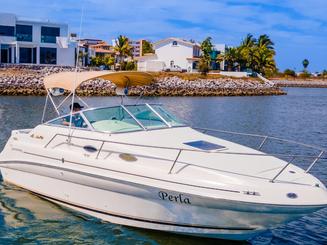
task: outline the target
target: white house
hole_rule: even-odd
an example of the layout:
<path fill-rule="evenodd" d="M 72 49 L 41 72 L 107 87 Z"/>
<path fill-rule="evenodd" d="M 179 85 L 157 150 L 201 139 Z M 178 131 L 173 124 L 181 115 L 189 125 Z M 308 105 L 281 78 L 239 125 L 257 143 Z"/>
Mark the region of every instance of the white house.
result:
<path fill-rule="evenodd" d="M 199 44 L 188 41 L 181 39 L 172 37 L 161 40 L 153 44 L 155 54 L 151 56 L 143 57 L 138 58 L 138 70 L 143 70 L 159 71 L 163 69 L 168 69 L 173 67 L 178 66 L 184 70 L 191 72 L 195 71 L 198 62 L 200 58 L 200 48 Z M 150 69 L 147 68 L 150 67 Z"/>
<path fill-rule="evenodd" d="M 68 37 L 68 25 L 59 23 L 46 22 L 32 20 L 22 19 L 13 14 L 4 13 L 0 13 L 0 48 L 1 52 L 0 59 L 0 63 L 34 64 L 40 65 L 55 65 L 72 66 L 75 64 L 76 42 L 72 42 Z"/>

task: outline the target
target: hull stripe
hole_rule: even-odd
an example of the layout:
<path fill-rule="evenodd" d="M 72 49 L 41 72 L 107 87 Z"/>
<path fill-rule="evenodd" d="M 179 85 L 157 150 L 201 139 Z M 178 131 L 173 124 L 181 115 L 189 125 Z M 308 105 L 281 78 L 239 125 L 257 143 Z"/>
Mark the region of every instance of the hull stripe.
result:
<path fill-rule="evenodd" d="M 203 226 L 188 224 L 182 224 L 166 222 L 163 221 L 147 220 L 139 218 L 131 217 L 123 215 L 114 214 L 103 211 L 90 208 L 75 204 L 45 195 L 32 191 L 29 191 L 32 193 L 43 198 L 74 207 L 88 211 L 110 216 L 118 218 L 126 219 L 139 222 L 151 223 L 152 224 L 165 225 L 179 227 L 189 228 L 206 229 L 220 230 L 245 231 L 250 231 L 255 230 L 255 228 L 237 227 L 221 227 Z"/>

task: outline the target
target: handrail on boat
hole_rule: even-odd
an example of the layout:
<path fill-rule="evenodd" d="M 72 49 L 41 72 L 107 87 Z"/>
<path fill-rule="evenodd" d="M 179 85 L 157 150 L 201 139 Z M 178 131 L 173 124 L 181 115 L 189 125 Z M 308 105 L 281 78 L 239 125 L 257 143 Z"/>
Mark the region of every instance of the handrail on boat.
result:
<path fill-rule="evenodd" d="M 96 141 L 101 141 L 101 146 L 97 154 L 96 159 L 98 159 L 100 153 L 103 149 L 104 143 L 111 143 L 130 146 L 143 147 L 158 149 L 176 150 L 177 154 L 175 160 L 167 159 L 165 160 L 173 161 L 173 163 L 168 173 L 168 174 L 172 174 L 174 167 L 181 155 L 183 151 L 188 152 L 203 152 L 213 154 L 241 155 L 249 156 L 274 157 L 290 157 L 291 159 L 274 177 L 269 180 L 270 182 L 274 183 L 276 180 L 287 168 L 296 158 L 303 158 L 314 159 L 310 166 L 304 171 L 307 173 L 311 170 L 320 159 L 327 159 L 322 157 L 327 150 L 323 149 L 323 148 L 294 141 L 280 138 L 263 135 L 243 133 L 214 129 L 202 128 L 196 127 L 192 128 L 201 131 L 201 130 L 205 133 L 210 131 L 215 132 L 227 133 L 236 135 L 240 135 L 257 137 L 264 138 L 260 144 L 257 149 L 260 150 L 269 139 L 281 141 L 295 144 L 314 149 L 320 150 L 319 156 L 307 155 L 281 154 L 256 153 L 252 153 L 230 152 L 218 151 L 181 148 L 173 147 L 160 146 L 150 145 L 146 145 L 131 143 L 122 142 L 106 140 L 100 140 L 77 136 L 71 136 L 74 138 L 84 139 Z M 44 147 L 47 148 L 50 143 L 58 136 L 67 136 L 63 134 L 56 133 Z M 205 167 L 194 164 L 187 164 L 200 167 L 205 168 Z M 224 170 L 215 169 L 218 171 L 222 171 Z M 147 156 L 151 158 L 153 156 Z M 239 174 L 238 172 L 234 174 Z"/>
<path fill-rule="evenodd" d="M 208 128 L 192 127 L 194 129 L 203 131 L 203 133 L 210 132 L 216 132 L 227 133 L 237 135 L 250 136 L 255 137 L 259 137 L 264 138 L 263 141 L 258 148 L 258 149 L 263 147 L 263 143 L 268 139 L 283 141 L 288 143 L 292 143 L 306 147 L 311 148 L 322 151 L 326 152 L 327 150 L 327 149 L 322 148 L 314 145 L 306 144 L 301 142 L 297 142 L 297 141 L 280 138 L 266 135 L 254 134 L 237 132 L 224 130 L 212 129 Z"/>
<path fill-rule="evenodd" d="M 318 160 L 322 159 L 322 155 L 327 151 L 327 149 L 322 148 L 314 145 L 306 144 L 292 140 L 283 139 L 283 138 L 274 137 L 266 135 L 253 134 L 236 132 L 223 130 L 204 128 L 196 127 L 192 127 L 197 130 L 202 130 L 204 134 L 205 133 L 209 131 L 213 132 L 217 132 L 236 135 L 240 135 L 247 136 L 263 138 L 263 139 L 257 149 L 261 151 L 262 148 L 269 139 L 271 140 L 275 140 L 294 144 L 321 151 L 320 152 L 319 155 L 315 157 L 313 161 L 305 171 L 307 173 L 311 170 L 318 161 Z M 294 161 L 297 156 L 288 155 L 293 158 L 282 168 L 282 170 L 270 181 L 274 182 L 281 173 Z"/>

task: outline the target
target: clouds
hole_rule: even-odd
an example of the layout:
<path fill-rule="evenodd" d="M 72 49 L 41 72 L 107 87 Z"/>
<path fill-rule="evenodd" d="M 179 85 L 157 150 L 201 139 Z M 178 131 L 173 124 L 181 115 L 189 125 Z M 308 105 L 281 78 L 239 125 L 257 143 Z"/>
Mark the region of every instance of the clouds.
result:
<path fill-rule="evenodd" d="M 190 39 L 202 40 L 207 36 L 212 36 L 216 43 L 225 43 L 236 46 L 247 33 L 252 33 L 257 36 L 264 33 L 269 34 L 276 44 L 278 65 L 283 69 L 296 67 L 300 68 L 302 59 L 307 58 L 311 61 L 309 68 L 320 69 L 327 68 L 324 58 L 327 54 L 326 42 L 327 38 L 327 16 L 325 12 L 327 8 L 327 1 L 323 0 L 299 1 L 295 0 L 287 0 L 283 1 L 277 0 L 192 0 L 186 1 L 168 0 L 164 1 L 154 0 L 145 0 L 141 1 L 127 0 L 123 1 L 117 0 L 83 0 L 79 1 L 67 0 L 53 0 L 49 3 L 45 1 L 37 0 L 32 1 L 24 0 L 16 1 L 0 0 L 2 11 L 15 13 L 28 17 L 34 17 L 61 22 L 67 22 L 73 32 L 78 32 L 81 7 L 84 3 L 85 11 L 83 30 L 83 37 L 95 37 L 110 40 L 121 33 L 133 38 L 147 38 L 154 41 L 164 37 L 175 36 Z"/>

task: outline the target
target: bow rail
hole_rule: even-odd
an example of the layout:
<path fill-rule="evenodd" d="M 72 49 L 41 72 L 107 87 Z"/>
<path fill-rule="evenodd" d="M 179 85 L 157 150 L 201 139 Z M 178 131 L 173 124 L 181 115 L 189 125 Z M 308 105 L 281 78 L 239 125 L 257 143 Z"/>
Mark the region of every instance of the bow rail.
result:
<path fill-rule="evenodd" d="M 326 150 L 320 147 L 315 146 L 281 138 L 255 134 L 242 133 L 230 131 L 204 128 L 194 127 L 193 129 L 206 133 L 211 131 L 212 132 L 228 133 L 228 134 L 248 136 L 261 138 L 262 140 L 257 148 L 259 151 L 266 144 L 268 140 L 276 140 L 284 142 L 298 145 L 320 151 L 319 155 L 311 155 L 289 154 L 281 154 L 279 153 L 273 154 L 261 152 L 262 153 L 252 153 L 230 152 L 206 150 L 183 148 L 171 147 L 152 145 L 147 145 L 115 141 L 107 140 L 99 140 L 92 138 L 83 137 L 77 136 L 72 136 L 72 138 L 83 139 L 88 140 L 97 141 L 101 142 L 101 146 L 98 150 L 96 160 L 103 149 L 104 143 L 111 143 L 121 145 L 156 149 L 175 150 L 177 154 L 174 160 L 166 158 L 149 156 L 140 154 L 134 155 L 140 157 L 163 160 L 173 163 L 170 168 L 168 174 L 172 174 L 174 168 L 177 163 L 181 163 L 186 164 L 189 166 L 194 166 L 218 171 L 225 172 L 224 170 L 220 169 L 215 169 L 202 166 L 198 165 L 195 163 L 180 162 L 179 159 L 183 152 L 203 152 L 211 154 L 243 155 L 246 156 L 275 157 L 280 158 L 285 157 L 290 159 L 285 166 L 283 166 L 277 174 L 272 178 L 268 180 L 273 183 L 277 180 L 277 179 L 287 168 L 290 164 L 294 163 L 294 160 L 300 158 L 304 159 L 313 160 L 305 171 L 307 173 L 314 167 L 319 160 L 323 159 L 327 159 L 323 157 Z M 47 148 L 54 139 L 58 136 L 66 136 L 63 134 L 55 134 L 50 140 L 43 148 Z M 129 153 L 127 152 L 115 151 L 111 151 L 111 153 Z M 235 174 L 242 175 L 241 173 L 233 172 Z M 260 178 L 257 176 L 250 176 L 255 177 Z"/>

